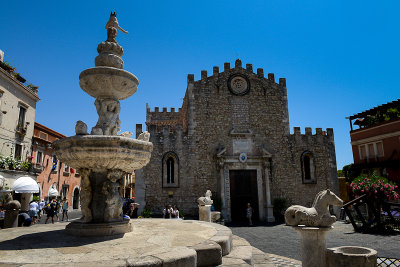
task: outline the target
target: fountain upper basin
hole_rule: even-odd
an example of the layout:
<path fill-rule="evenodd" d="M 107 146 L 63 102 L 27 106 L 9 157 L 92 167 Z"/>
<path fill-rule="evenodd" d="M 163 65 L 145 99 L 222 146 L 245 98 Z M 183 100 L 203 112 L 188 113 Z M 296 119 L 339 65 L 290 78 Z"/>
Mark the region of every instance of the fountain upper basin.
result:
<path fill-rule="evenodd" d="M 117 169 L 130 173 L 134 170 L 140 169 L 149 162 L 153 148 L 153 143 L 125 137 L 117 136 L 93 135 L 78 135 L 58 140 L 53 143 L 54 151 L 59 159 L 73 168 L 80 169 L 90 169 L 98 171 Z"/>
<path fill-rule="evenodd" d="M 98 98 L 109 98 L 117 100 L 122 100 L 127 98 L 133 95 L 137 90 L 138 84 L 138 80 L 135 75 L 125 70 L 111 67 L 97 66 L 99 67 L 90 68 L 82 71 L 79 77 L 80 81 L 80 87 L 87 93 L 93 97 Z"/>

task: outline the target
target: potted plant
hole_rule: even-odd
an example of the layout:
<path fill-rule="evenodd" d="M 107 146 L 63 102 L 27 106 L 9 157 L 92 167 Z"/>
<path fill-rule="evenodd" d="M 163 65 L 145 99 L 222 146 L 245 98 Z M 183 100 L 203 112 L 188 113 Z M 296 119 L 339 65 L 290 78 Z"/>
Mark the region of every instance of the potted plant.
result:
<path fill-rule="evenodd" d="M 27 87 L 36 93 L 38 92 L 38 89 L 39 87 L 31 83 L 27 85 Z"/>
<path fill-rule="evenodd" d="M 22 83 L 25 83 L 26 81 L 26 79 L 21 76 L 18 72 L 15 72 L 13 73 L 15 78 Z"/>
<path fill-rule="evenodd" d="M 6 62 L 1 62 L 0 60 L 0 67 L 9 72 L 11 72 L 15 71 L 15 68 L 10 65 L 10 63 Z"/>

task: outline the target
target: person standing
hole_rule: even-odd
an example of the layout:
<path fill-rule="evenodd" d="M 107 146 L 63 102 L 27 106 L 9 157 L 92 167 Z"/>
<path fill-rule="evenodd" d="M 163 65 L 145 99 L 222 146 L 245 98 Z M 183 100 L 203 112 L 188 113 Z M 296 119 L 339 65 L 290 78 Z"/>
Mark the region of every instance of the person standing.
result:
<path fill-rule="evenodd" d="M 173 212 L 174 216 L 174 218 L 179 219 L 180 218 L 179 215 L 179 210 L 175 204 Z"/>
<path fill-rule="evenodd" d="M 29 216 L 30 216 L 32 220 L 32 224 L 35 224 L 36 222 L 38 210 L 38 203 L 34 200 L 32 200 L 29 205 Z"/>
<path fill-rule="evenodd" d="M 53 200 L 46 208 L 47 216 L 45 223 L 46 225 L 50 217 L 52 222 L 54 225 L 54 217 L 56 210 L 56 204 Z"/>
<path fill-rule="evenodd" d="M 54 199 L 54 202 L 56 206 L 55 210 L 55 214 L 57 218 L 57 221 L 59 221 L 59 217 L 58 213 L 60 212 L 60 206 L 61 208 L 60 201 L 56 199 Z"/>
<path fill-rule="evenodd" d="M 2 206 L 0 206 L 0 229 L 3 229 L 4 227 L 4 222 L 5 214 L 4 210 Z"/>
<path fill-rule="evenodd" d="M 45 208 L 45 203 L 43 199 L 39 202 L 38 207 L 38 217 L 39 221 L 40 221 L 42 214 L 44 206 Z"/>
<path fill-rule="evenodd" d="M 62 211 L 63 209 L 62 221 L 64 221 L 64 214 L 66 217 L 67 222 L 69 218 L 68 217 L 68 203 L 67 199 L 64 199 L 63 203 L 62 201 Z"/>
<path fill-rule="evenodd" d="M 249 224 L 249 226 L 250 226 L 254 225 L 252 224 L 252 220 L 253 208 L 252 208 L 250 203 L 247 204 L 246 216 L 248 220 Z"/>

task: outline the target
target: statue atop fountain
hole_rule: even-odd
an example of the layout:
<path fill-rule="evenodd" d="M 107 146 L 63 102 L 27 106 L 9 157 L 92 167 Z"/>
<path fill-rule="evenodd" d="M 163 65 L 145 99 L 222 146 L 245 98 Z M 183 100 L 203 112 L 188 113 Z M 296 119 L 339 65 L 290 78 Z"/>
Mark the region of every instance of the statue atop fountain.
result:
<path fill-rule="evenodd" d="M 115 13 L 111 13 L 110 18 L 106 25 L 107 35 L 107 40 L 98 45 L 97 50 L 99 54 L 95 59 L 95 67 L 82 71 L 79 77 L 81 89 L 96 99 L 94 103 L 99 117 L 97 122 L 89 134 L 87 125 L 82 121 L 77 122 L 75 128 L 76 135 L 59 140 L 53 143 L 56 156 L 63 162 L 74 168 L 78 169 L 81 176 L 81 203 L 82 217 L 79 221 L 70 223 L 66 228 L 68 234 L 84 236 L 98 236 L 121 234 L 132 230 L 131 222 L 123 221 L 121 214 L 123 201 L 121 196 L 124 176 L 144 166 L 149 162 L 153 146 L 149 141 L 149 133 L 143 133 L 147 138 L 130 139 L 132 134 L 128 131 L 119 134 L 121 122 L 119 118 L 120 108 L 120 101 L 131 96 L 137 91 L 138 79 L 131 73 L 123 69 L 124 63 L 122 59 L 123 49 L 116 41 L 117 28 L 127 34 L 119 25 Z"/>

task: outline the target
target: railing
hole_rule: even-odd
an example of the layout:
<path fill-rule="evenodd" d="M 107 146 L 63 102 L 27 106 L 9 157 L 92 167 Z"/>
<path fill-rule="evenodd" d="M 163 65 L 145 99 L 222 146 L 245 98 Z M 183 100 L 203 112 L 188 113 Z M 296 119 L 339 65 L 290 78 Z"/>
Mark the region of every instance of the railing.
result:
<path fill-rule="evenodd" d="M 377 266 L 388 267 L 392 267 L 396 266 L 396 267 L 400 266 L 400 259 L 393 258 L 379 257 L 378 256 L 377 262 L 378 262 Z"/>
<path fill-rule="evenodd" d="M 43 165 L 39 163 L 34 163 L 32 167 L 33 167 L 33 171 L 39 173 L 43 171 L 44 169 Z"/>
<path fill-rule="evenodd" d="M 371 230 L 384 231 L 396 231 L 396 232 L 400 231 L 400 216 L 399 218 L 400 210 L 400 204 L 396 203 L 388 202 L 384 201 L 372 202 L 365 194 L 345 204 L 343 207 L 352 224 L 355 231 L 358 232 L 367 232 Z"/>

